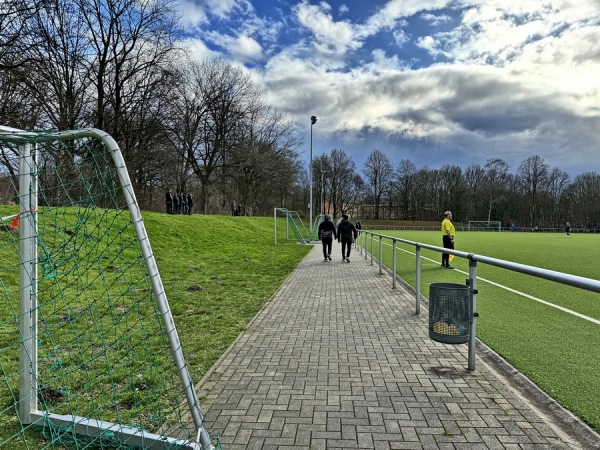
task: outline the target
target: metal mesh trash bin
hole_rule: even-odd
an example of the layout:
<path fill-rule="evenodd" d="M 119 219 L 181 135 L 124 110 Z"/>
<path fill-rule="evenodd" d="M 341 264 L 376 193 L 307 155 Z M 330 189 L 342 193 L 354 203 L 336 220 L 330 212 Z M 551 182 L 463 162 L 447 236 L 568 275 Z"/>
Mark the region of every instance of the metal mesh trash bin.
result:
<path fill-rule="evenodd" d="M 434 340 L 439 342 L 451 344 L 458 344 L 467 343 L 469 339 L 470 329 L 471 310 L 470 297 L 470 287 L 467 285 L 448 283 L 431 283 L 429 294 L 429 337 Z"/>

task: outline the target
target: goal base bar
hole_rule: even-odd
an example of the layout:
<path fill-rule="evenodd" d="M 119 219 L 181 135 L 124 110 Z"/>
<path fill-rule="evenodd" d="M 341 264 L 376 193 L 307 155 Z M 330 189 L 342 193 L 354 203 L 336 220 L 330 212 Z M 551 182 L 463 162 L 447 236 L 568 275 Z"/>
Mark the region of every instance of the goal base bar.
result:
<path fill-rule="evenodd" d="M 125 444 L 129 446 L 157 450 L 204 450 L 199 443 L 154 434 L 138 428 L 130 427 L 94 419 L 71 415 L 61 415 L 37 411 L 31 413 L 32 423 L 44 427 L 49 423 L 66 432 L 83 436 L 96 437 Z M 212 445 L 207 450 L 215 449 Z"/>

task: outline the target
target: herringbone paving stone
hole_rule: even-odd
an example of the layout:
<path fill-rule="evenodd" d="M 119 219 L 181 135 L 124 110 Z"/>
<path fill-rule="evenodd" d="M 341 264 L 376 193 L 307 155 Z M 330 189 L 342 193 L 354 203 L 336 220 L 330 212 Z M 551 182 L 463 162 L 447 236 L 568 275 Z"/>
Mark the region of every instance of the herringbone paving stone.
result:
<path fill-rule="evenodd" d="M 467 371 L 467 345 L 443 345 L 428 338 L 428 311 L 415 314 L 415 297 L 400 285 L 392 290 L 390 277 L 380 272 L 354 248 L 350 263 L 341 262 L 340 245 L 334 243 L 333 261 L 324 263 L 320 245 L 316 245 L 197 387 L 208 429 L 219 436 L 224 449 L 424 449 L 556 449 L 583 448 L 576 437 L 562 431 L 560 425 L 549 421 L 504 382 L 490 366 L 477 362 L 477 371 Z"/>

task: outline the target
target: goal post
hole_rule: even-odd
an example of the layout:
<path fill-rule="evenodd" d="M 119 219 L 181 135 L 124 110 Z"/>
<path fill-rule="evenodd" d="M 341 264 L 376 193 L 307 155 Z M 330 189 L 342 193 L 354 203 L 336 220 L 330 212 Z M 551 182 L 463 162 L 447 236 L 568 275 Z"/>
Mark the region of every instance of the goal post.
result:
<path fill-rule="evenodd" d="M 492 231 L 501 232 L 501 221 L 468 221 L 468 231 Z"/>
<path fill-rule="evenodd" d="M 307 244 L 311 242 L 312 238 L 304 223 L 296 211 L 291 211 L 285 208 L 274 208 L 274 239 L 276 245 L 293 244 Z M 318 219 L 318 217 L 316 217 L 315 224 Z"/>
<path fill-rule="evenodd" d="M 25 442 L 22 448 L 34 448 L 38 442 L 28 442 L 33 430 L 41 428 L 52 446 L 72 442 L 78 448 L 100 447 L 195 450 L 214 448 L 213 439 L 206 428 L 171 310 L 121 151 L 112 137 L 101 130 L 93 129 L 53 132 L 28 132 L 0 126 L 0 178 L 4 186 L 11 179 L 17 205 L 1 204 L 0 255 L 6 262 L 0 270 L 0 330 L 0 368 L 4 375 L 0 387 L 1 414 L 15 413 L 16 417 L 0 434 L 0 444 L 19 449 L 17 442 Z M 13 333 L 15 341 L 5 337 Z"/>

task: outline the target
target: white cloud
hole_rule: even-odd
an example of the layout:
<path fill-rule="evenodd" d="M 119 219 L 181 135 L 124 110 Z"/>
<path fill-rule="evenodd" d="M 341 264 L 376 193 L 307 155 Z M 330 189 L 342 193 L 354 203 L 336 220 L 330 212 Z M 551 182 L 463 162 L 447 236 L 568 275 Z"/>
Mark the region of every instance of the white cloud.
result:
<path fill-rule="evenodd" d="M 181 14 L 181 19 L 184 26 L 193 28 L 205 24 L 209 23 L 210 17 L 216 17 L 220 19 L 226 18 L 240 11 L 247 13 L 253 10 L 250 0 L 174 0 L 179 4 L 178 8 Z"/>
<path fill-rule="evenodd" d="M 179 4 L 178 8 L 181 16 L 181 22 L 184 27 L 194 28 L 200 25 L 208 22 L 208 19 L 204 7 L 198 4 L 193 0 L 179 0 Z"/>
<path fill-rule="evenodd" d="M 249 36 L 240 36 L 231 42 L 228 49 L 230 53 L 236 60 L 246 62 L 255 62 L 261 60 L 263 56 L 262 48 L 258 42 Z"/>
<path fill-rule="evenodd" d="M 304 27 L 311 32 L 315 40 L 314 45 L 322 52 L 344 53 L 349 49 L 355 49 L 360 47 L 361 43 L 354 38 L 355 33 L 352 26 L 349 22 L 338 22 L 334 21 L 330 13 L 331 8 L 327 3 L 322 2 L 318 5 L 312 5 L 304 0 L 294 8 L 295 10 L 298 22 Z"/>
<path fill-rule="evenodd" d="M 213 59 L 218 57 L 222 57 L 223 55 L 217 52 L 210 50 L 205 44 L 205 43 L 198 39 L 191 38 L 186 40 L 182 43 L 184 47 L 192 58 L 199 61 L 206 59 Z"/>
<path fill-rule="evenodd" d="M 471 162 L 483 163 L 491 156 L 505 157 L 513 165 L 531 154 L 539 153 L 551 163 L 576 170 L 577 161 L 596 160 L 600 126 L 600 24 L 600 6 L 597 1 L 541 0 L 514 2 L 503 0 L 391 0 L 361 23 L 334 20 L 328 3 L 311 4 L 304 0 L 293 7 L 294 17 L 288 18 L 285 27 L 249 15 L 234 36 L 225 37 L 214 30 L 203 37 L 225 49 L 239 62 L 264 61 L 264 66 L 252 68 L 253 79 L 264 89 L 266 101 L 304 126 L 311 114 L 317 115 L 320 144 L 364 153 L 377 145 L 384 151 L 403 153 L 397 157 L 431 158 L 430 154 L 418 154 L 417 148 L 451 149 L 454 163 L 465 166 Z M 428 52 L 434 57 L 434 65 L 413 70 L 408 67 L 414 45 Z M 408 34 L 407 22 L 415 16 L 432 26 L 421 36 Z M 282 47 L 275 37 L 294 25 L 294 18 L 301 28 L 295 40 Z M 387 48 L 363 48 L 374 36 L 389 36 Z M 437 13 L 441 7 L 461 12 L 450 21 L 448 15 Z M 579 159 L 565 157 L 571 148 L 577 149 Z M 446 27 L 443 33 L 431 28 L 441 24 Z M 454 20 L 459 23 L 452 31 L 446 29 Z M 360 62 L 353 59 L 360 53 Z"/>
<path fill-rule="evenodd" d="M 230 13 L 235 7 L 238 2 L 235 0 L 203 0 L 207 8 L 210 9 L 211 13 L 219 17 L 223 17 Z"/>
<path fill-rule="evenodd" d="M 451 20 L 450 16 L 444 14 L 440 15 L 430 14 L 431 13 L 426 13 L 421 15 L 422 19 L 428 21 L 433 26 L 437 26 L 441 24 L 445 23 Z"/>
<path fill-rule="evenodd" d="M 398 21 L 404 18 L 409 17 L 422 11 L 426 11 L 437 10 L 446 7 L 452 1 L 448 0 L 390 0 L 376 13 L 368 19 L 366 28 L 374 31 L 394 27 Z"/>

